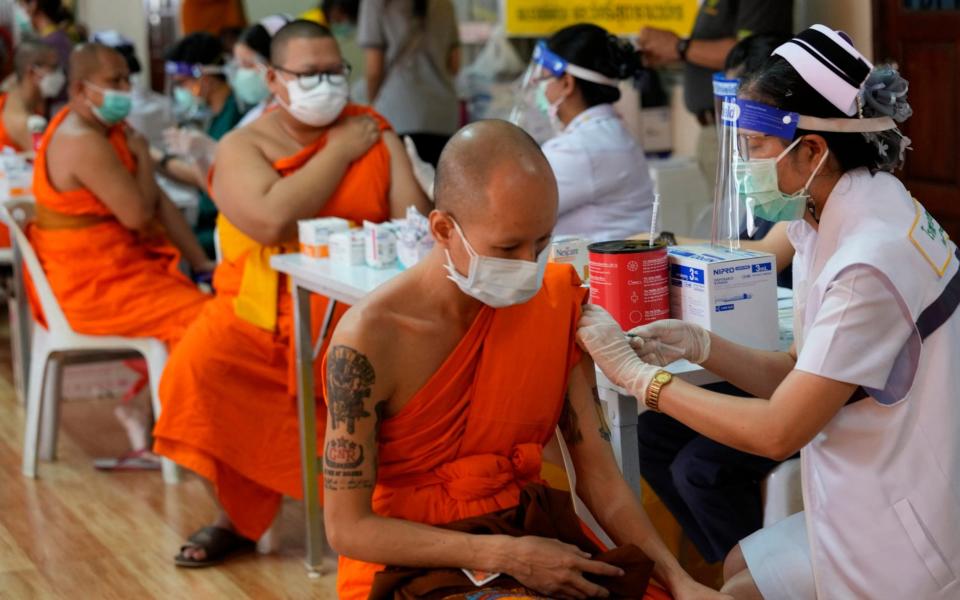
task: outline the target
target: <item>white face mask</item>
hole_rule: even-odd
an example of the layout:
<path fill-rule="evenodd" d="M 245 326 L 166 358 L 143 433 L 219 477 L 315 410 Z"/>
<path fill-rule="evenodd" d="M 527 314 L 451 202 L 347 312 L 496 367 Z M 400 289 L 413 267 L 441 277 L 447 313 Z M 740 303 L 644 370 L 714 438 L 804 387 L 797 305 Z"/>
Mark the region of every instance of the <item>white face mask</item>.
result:
<path fill-rule="evenodd" d="M 41 94 L 44 98 L 54 98 L 58 96 L 62 90 L 66 82 L 66 76 L 62 69 L 56 69 L 54 71 L 44 74 L 40 82 L 39 86 Z"/>
<path fill-rule="evenodd" d="M 304 124 L 315 127 L 322 127 L 334 122 L 346 106 L 349 96 L 349 84 L 344 77 L 343 82 L 332 83 L 329 77 L 324 77 L 316 86 L 308 90 L 304 90 L 296 78 L 285 83 L 289 96 L 289 104 L 285 104 L 278 97 L 278 100 L 292 116 Z"/>
<path fill-rule="evenodd" d="M 536 262 L 482 256 L 476 253 L 464 235 L 458 223 L 453 221 L 456 230 L 460 236 L 470 256 L 469 272 L 467 276 L 460 274 L 455 267 L 449 252 L 445 250 L 447 262 L 448 278 L 456 284 L 462 292 L 493 308 L 501 308 L 525 303 L 532 299 L 541 289 L 549 252 L 550 243 L 539 253 Z"/>

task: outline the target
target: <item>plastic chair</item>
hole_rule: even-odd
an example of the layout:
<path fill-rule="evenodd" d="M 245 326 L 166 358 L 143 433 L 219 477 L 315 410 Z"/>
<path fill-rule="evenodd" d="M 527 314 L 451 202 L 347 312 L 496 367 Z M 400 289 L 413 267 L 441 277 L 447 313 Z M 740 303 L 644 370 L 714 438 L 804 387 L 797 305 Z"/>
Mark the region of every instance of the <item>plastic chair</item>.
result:
<path fill-rule="evenodd" d="M 43 459 L 55 460 L 62 373 L 62 369 L 66 361 L 80 357 L 90 358 L 90 354 L 115 356 L 119 353 L 138 353 L 146 360 L 150 382 L 152 405 L 155 418 L 160 414 L 158 390 L 160 377 L 168 357 L 164 342 L 154 338 L 130 338 L 114 336 L 98 336 L 79 334 L 71 328 L 57 301 L 36 255 L 22 227 L 34 217 L 34 205 L 31 201 L 9 200 L 0 209 L 0 217 L 9 226 L 12 238 L 23 265 L 15 265 L 17 278 L 22 280 L 24 265 L 31 278 L 48 326 L 46 329 L 37 324 L 33 327 L 27 388 L 27 411 L 22 470 L 26 477 L 36 478 L 41 440 Z M 162 465 L 164 481 L 171 484 L 179 482 L 179 472 L 175 463 L 164 458 Z"/>
<path fill-rule="evenodd" d="M 774 468 L 764 481 L 762 486 L 763 504 L 763 526 L 768 527 L 785 518 L 803 510 L 801 467 L 801 462 L 799 458 L 794 458 L 786 461 Z"/>

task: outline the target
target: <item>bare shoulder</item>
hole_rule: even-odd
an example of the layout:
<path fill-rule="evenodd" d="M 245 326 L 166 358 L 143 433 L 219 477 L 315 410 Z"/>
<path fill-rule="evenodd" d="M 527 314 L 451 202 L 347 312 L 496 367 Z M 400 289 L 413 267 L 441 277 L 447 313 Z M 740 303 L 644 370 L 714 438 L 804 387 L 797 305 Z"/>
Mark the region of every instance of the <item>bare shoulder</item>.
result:
<path fill-rule="evenodd" d="M 231 155 L 259 150 L 261 143 L 261 136 L 259 136 L 253 125 L 247 127 L 234 129 L 226 134 L 217 144 L 217 157 L 225 154 Z"/>
<path fill-rule="evenodd" d="M 86 166 L 95 165 L 99 168 L 105 167 L 116 154 L 114 149 L 105 135 L 84 125 L 71 115 L 67 117 L 54 133 L 49 143 L 48 150 L 49 157 L 48 168 L 53 168 L 65 166 L 70 170 L 74 164 L 80 163 Z"/>
<path fill-rule="evenodd" d="M 275 117 L 271 114 L 267 114 L 245 127 L 234 129 L 222 138 L 218 144 L 217 158 L 228 157 L 233 160 L 242 157 L 246 160 L 257 158 L 268 164 L 280 156 L 284 155 L 284 143 L 289 145 L 290 141 L 278 133 L 277 127 L 274 121 Z"/>
<path fill-rule="evenodd" d="M 409 301 L 414 283 L 410 272 L 406 272 L 379 288 L 356 304 L 343 316 L 337 326 L 330 347 L 345 346 L 360 352 L 371 361 L 378 373 L 382 373 L 392 381 L 392 373 L 399 362 L 397 358 L 397 349 L 405 346 L 404 339 L 409 328 L 407 324 L 412 316 Z"/>

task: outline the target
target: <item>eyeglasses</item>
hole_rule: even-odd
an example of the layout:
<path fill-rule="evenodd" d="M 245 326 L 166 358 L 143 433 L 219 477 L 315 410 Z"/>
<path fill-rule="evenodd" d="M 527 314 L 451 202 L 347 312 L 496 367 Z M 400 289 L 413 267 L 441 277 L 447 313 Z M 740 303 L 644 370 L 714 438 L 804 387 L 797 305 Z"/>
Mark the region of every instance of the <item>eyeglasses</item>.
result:
<path fill-rule="evenodd" d="M 331 84 L 340 85 L 346 83 L 353 68 L 345 60 L 341 65 L 321 71 L 305 72 L 300 72 L 292 70 L 276 65 L 272 65 L 272 68 L 280 72 L 295 76 L 299 86 L 304 91 L 308 91 L 317 87 L 321 82 L 326 81 Z"/>
<path fill-rule="evenodd" d="M 751 154 L 766 148 L 766 142 L 767 138 L 773 137 L 766 134 L 751 134 L 741 133 L 737 135 L 737 150 L 742 158 L 749 158 Z"/>

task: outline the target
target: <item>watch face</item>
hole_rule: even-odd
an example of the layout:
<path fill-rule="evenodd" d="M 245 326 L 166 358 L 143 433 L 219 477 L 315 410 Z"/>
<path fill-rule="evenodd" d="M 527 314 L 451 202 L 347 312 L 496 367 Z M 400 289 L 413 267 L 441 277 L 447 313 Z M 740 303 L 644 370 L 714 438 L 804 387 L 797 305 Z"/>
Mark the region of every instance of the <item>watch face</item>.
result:
<path fill-rule="evenodd" d="M 655 377 L 658 382 L 662 384 L 666 383 L 672 380 L 672 376 L 670 373 L 660 372 Z"/>

